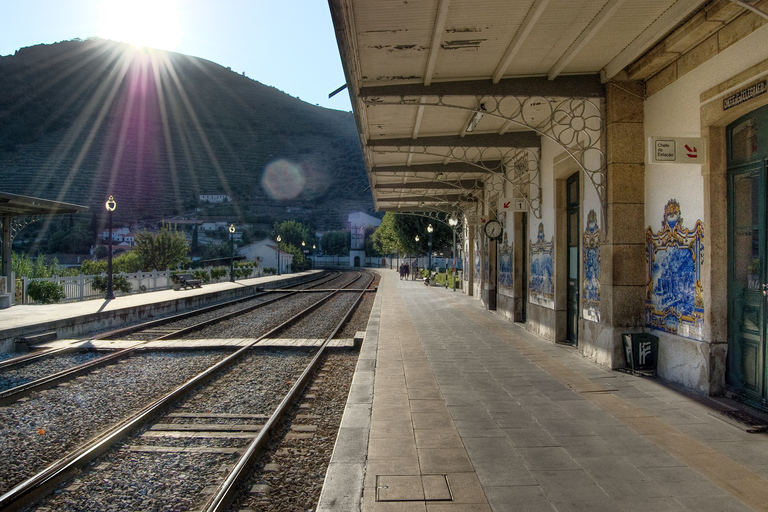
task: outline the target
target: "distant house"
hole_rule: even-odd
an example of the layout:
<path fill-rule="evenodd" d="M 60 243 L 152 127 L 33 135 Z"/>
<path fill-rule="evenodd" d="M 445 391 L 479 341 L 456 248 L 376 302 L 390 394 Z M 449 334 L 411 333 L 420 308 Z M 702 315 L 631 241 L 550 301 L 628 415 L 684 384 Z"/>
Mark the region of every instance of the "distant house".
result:
<path fill-rule="evenodd" d="M 377 227 L 381 225 L 381 220 L 375 217 L 366 214 L 362 212 L 357 212 L 349 214 L 347 223 L 350 230 L 351 241 L 350 246 L 350 266 L 357 267 L 361 266 L 365 259 L 365 232 L 367 227 Z"/>
<path fill-rule="evenodd" d="M 227 195 L 221 194 L 201 194 L 199 197 L 199 202 L 218 203 L 231 202 L 231 197 Z"/>
<path fill-rule="evenodd" d="M 200 231 L 209 231 L 228 230 L 230 223 L 224 222 L 203 222 L 200 226 Z"/>
<path fill-rule="evenodd" d="M 238 254 L 245 256 L 247 261 L 257 261 L 260 268 L 278 268 L 278 250 L 276 242 L 270 239 L 265 239 L 237 249 Z M 293 260 L 293 255 L 281 250 L 279 253 L 280 274 L 292 273 L 291 267 Z"/>
<path fill-rule="evenodd" d="M 119 228 L 112 228 L 112 241 L 122 242 L 124 239 L 124 237 L 130 233 L 130 229 L 126 227 Z M 101 236 L 101 240 L 109 240 L 110 235 L 108 229 L 102 232 Z"/>

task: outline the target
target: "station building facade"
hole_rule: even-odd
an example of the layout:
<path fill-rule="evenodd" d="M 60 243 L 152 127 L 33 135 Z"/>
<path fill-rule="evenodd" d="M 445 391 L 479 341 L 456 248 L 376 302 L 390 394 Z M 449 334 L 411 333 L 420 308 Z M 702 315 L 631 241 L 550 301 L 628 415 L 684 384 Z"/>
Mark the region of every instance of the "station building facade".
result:
<path fill-rule="evenodd" d="M 658 376 L 700 393 L 713 395 L 731 393 L 758 407 L 768 408 L 768 362 L 766 342 L 766 298 L 768 233 L 768 181 L 765 168 L 768 157 L 768 2 L 739 3 L 720 0 L 705 2 L 619 72 L 603 81 L 604 95 L 573 103 L 567 98 L 550 102 L 547 122 L 537 124 L 541 145 L 527 152 L 534 155 L 506 162 L 507 177 L 499 187 L 483 186 L 480 201 L 461 205 L 465 290 L 499 314 L 554 342 L 571 344 L 587 358 L 615 369 L 625 366 L 624 333 L 648 333 L 659 337 Z M 488 237 L 486 224 L 496 220 L 504 227 L 500 239 Z M 482 103 L 482 112 L 502 112 L 500 106 Z M 518 164 L 526 178 L 516 182 L 515 168 Z M 356 110 L 361 127 L 366 122 Z"/>

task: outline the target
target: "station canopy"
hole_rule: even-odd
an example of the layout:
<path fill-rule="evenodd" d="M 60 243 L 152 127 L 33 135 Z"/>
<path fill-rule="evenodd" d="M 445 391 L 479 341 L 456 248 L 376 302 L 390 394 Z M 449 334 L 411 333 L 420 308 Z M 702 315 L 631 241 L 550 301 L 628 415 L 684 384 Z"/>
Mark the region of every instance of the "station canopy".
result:
<path fill-rule="evenodd" d="M 11 217 L 75 213 L 79 211 L 88 210 L 87 207 L 56 201 L 1 192 L 0 193 L 0 216 L 13 216 Z"/>
<path fill-rule="evenodd" d="M 418 0 L 389 1 L 367 0 L 329 0 L 334 26 L 363 149 L 363 154 L 377 211 L 423 212 L 468 210 L 479 202 L 509 190 L 505 183 L 514 185 L 515 195 L 525 197 L 534 215 L 540 208 L 538 161 L 542 136 L 552 140 L 575 158 L 593 183 L 603 201 L 605 192 L 604 103 L 606 82 L 614 80 L 644 80 L 664 68 L 675 48 L 653 48 L 665 37 L 696 16 L 707 16 L 701 9 L 706 2 L 695 0 Z M 685 32 L 686 44 L 705 33 L 698 30 L 698 36 Z"/>
<path fill-rule="evenodd" d="M 0 192 L 0 218 L 2 218 L 2 264 L 0 268 L 0 276 L 10 276 L 12 265 L 12 222 L 15 217 L 23 217 L 74 213 L 81 211 L 88 210 L 88 207 L 45 199 Z M 6 283 L 9 291 L 11 288 L 10 283 Z M 0 289 L 0 295 L 7 291 Z"/>

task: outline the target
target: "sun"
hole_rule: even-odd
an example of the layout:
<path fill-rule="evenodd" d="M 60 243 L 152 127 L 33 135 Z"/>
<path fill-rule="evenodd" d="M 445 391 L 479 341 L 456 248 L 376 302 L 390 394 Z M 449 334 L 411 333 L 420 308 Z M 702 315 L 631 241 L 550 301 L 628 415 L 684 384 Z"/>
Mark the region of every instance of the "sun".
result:
<path fill-rule="evenodd" d="M 177 6 L 174 0 L 102 0 L 98 5 L 97 34 L 101 38 L 115 40 L 135 45 L 139 47 L 147 47 L 172 51 L 178 46 L 181 36 Z"/>

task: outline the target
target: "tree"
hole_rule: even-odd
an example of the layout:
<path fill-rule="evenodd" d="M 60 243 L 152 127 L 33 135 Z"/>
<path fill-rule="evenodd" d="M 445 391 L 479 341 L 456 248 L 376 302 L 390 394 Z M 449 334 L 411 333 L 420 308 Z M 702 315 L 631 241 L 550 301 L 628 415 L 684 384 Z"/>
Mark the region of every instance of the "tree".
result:
<path fill-rule="evenodd" d="M 280 235 L 283 243 L 290 244 L 296 247 L 300 247 L 303 240 L 309 248 L 316 243 L 316 238 L 312 229 L 308 226 L 294 220 L 281 222 L 275 222 L 273 230 L 272 239 L 275 239 L 277 235 Z"/>
<path fill-rule="evenodd" d="M 394 252 L 405 254 L 423 254 L 428 252 L 428 235 L 427 226 L 431 223 L 434 229 L 433 236 L 433 251 L 448 246 L 452 243 L 452 231 L 450 227 L 441 222 L 416 215 L 398 214 L 387 212 L 384 217 L 382 223 L 372 235 L 374 248 L 383 254 Z M 419 241 L 414 240 L 418 234 Z"/>
<path fill-rule="evenodd" d="M 174 228 L 167 226 L 163 226 L 158 234 L 146 232 L 141 232 L 136 235 L 134 250 L 141 259 L 144 271 L 173 269 L 178 267 L 187 257 L 188 249 L 185 236 Z"/>
<path fill-rule="evenodd" d="M 324 235 L 321 240 L 321 247 L 326 254 L 341 256 L 345 256 L 349 255 L 350 247 L 350 233 L 346 231 L 336 231 L 332 232 L 329 232 Z"/>

